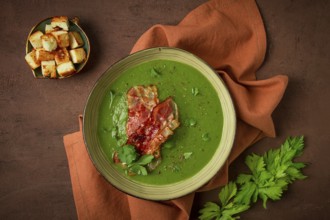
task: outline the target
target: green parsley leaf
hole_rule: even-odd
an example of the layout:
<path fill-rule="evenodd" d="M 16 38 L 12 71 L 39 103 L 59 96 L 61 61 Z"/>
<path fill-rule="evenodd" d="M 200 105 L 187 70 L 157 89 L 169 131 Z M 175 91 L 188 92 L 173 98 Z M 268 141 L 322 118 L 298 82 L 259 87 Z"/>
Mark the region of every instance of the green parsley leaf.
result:
<path fill-rule="evenodd" d="M 245 161 L 246 165 L 247 165 L 254 175 L 257 175 L 257 173 L 262 171 L 265 170 L 265 165 L 264 158 L 255 154 L 254 154 L 247 156 L 247 157 Z"/>
<path fill-rule="evenodd" d="M 189 125 L 190 127 L 194 127 L 197 123 L 198 122 L 194 119 L 193 118 L 189 119 Z"/>
<path fill-rule="evenodd" d="M 126 164 L 130 164 L 135 160 L 137 159 L 138 155 L 136 151 L 134 146 L 130 145 L 125 145 L 123 146 L 118 148 L 117 153 L 118 153 L 118 157 L 122 163 Z"/>
<path fill-rule="evenodd" d="M 272 173 L 266 170 L 264 170 L 260 172 L 258 178 L 259 185 L 269 183 L 267 182 L 272 181 L 275 179 L 272 179 L 273 175 L 272 177 Z"/>
<path fill-rule="evenodd" d="M 184 122 L 184 126 L 188 127 L 192 127 L 196 126 L 197 122 L 196 119 L 192 118 L 188 118 L 190 119 L 186 119 Z"/>
<path fill-rule="evenodd" d="M 151 163 L 154 158 L 154 156 L 152 155 L 143 155 L 135 162 L 131 163 L 127 165 L 128 169 L 125 170 L 125 173 L 128 175 L 148 175 L 148 172 L 146 167 L 145 166 Z"/>
<path fill-rule="evenodd" d="M 202 133 L 202 139 L 203 141 L 207 141 L 211 138 L 209 138 L 209 134 L 208 133 L 204 133 L 203 135 Z"/>
<path fill-rule="evenodd" d="M 150 74 L 151 72 L 151 76 L 154 77 L 160 77 L 161 74 L 160 73 L 157 69 L 156 71 L 156 68 L 152 68 Z"/>
<path fill-rule="evenodd" d="M 237 178 L 235 182 L 230 182 L 222 188 L 219 194 L 220 205 L 213 203 L 206 203 L 203 209 L 201 209 L 199 218 L 202 220 L 209 220 L 213 219 L 222 220 L 230 220 L 239 218 L 238 214 L 249 209 L 252 203 L 256 203 L 259 197 L 262 200 L 264 209 L 269 199 L 274 201 L 281 199 L 284 191 L 288 189 L 288 185 L 294 181 L 294 180 L 307 178 L 302 173 L 301 169 L 305 167 L 305 163 L 297 162 L 293 162 L 294 159 L 302 154 L 304 146 L 303 136 L 299 137 L 290 137 L 277 149 L 271 149 L 262 156 L 254 154 L 247 156 L 245 162 L 250 170 L 251 174 L 240 174 Z"/>
<path fill-rule="evenodd" d="M 283 192 L 283 189 L 279 186 L 271 186 L 273 187 L 261 188 L 257 189 L 259 190 L 259 194 L 264 194 L 269 198 L 273 200 L 279 200 Z"/>
<path fill-rule="evenodd" d="M 134 146 L 125 144 L 121 147 L 117 147 L 115 150 L 119 159 L 121 163 L 125 164 L 127 166 L 124 166 L 126 176 L 127 175 L 148 175 L 148 172 L 146 167 L 145 166 L 150 164 L 154 158 L 154 156 L 152 155 L 142 155 L 140 158 Z M 113 154 L 112 158 L 115 155 Z"/>
<path fill-rule="evenodd" d="M 192 153 L 193 152 L 185 152 L 183 155 L 184 159 L 189 159 L 191 157 Z"/>
<path fill-rule="evenodd" d="M 142 165 L 146 165 L 150 163 L 154 158 L 154 157 L 155 156 L 151 155 L 146 154 L 146 155 L 141 156 L 137 162 L 136 163 L 136 164 L 144 166 Z"/>
<path fill-rule="evenodd" d="M 219 206 L 215 203 L 211 202 L 207 202 L 204 206 L 204 208 L 199 211 L 200 216 L 199 217 L 200 220 L 205 220 L 220 219 L 221 215 L 221 211 Z"/>
<path fill-rule="evenodd" d="M 192 93 L 192 95 L 197 96 L 199 93 L 199 89 L 197 87 L 193 87 L 191 91 Z"/>
<path fill-rule="evenodd" d="M 232 216 L 240 213 L 245 211 L 249 209 L 251 207 L 248 205 L 243 205 L 239 204 L 241 205 L 235 205 L 229 209 L 227 209 L 223 210 L 222 215 L 224 216 L 228 216 L 227 218 L 227 220 L 229 216 L 230 218 L 231 219 L 237 219 L 232 217 Z"/>
<path fill-rule="evenodd" d="M 252 175 L 244 174 L 240 174 L 237 178 L 236 182 L 241 185 L 245 183 L 245 182 L 249 182 L 253 177 Z"/>
<path fill-rule="evenodd" d="M 290 181 L 293 181 L 297 179 L 305 179 L 306 177 L 306 176 L 302 174 L 302 173 L 298 168 L 291 166 L 286 170 L 286 172 L 290 179 Z"/>
<path fill-rule="evenodd" d="M 143 166 L 136 164 L 135 164 L 130 167 L 129 168 L 129 172 L 139 175 L 148 175 L 147 169 Z"/>
<path fill-rule="evenodd" d="M 227 204 L 230 200 L 231 199 L 236 195 L 237 191 L 237 187 L 235 183 L 234 182 L 230 182 L 224 187 L 223 187 L 219 194 L 219 197 L 221 204 L 223 207 L 227 205 Z"/>
<path fill-rule="evenodd" d="M 257 185 L 255 183 L 251 182 L 247 182 L 241 186 L 239 191 L 234 199 L 234 201 L 235 203 L 247 205 L 251 203 L 251 199 L 257 189 Z"/>

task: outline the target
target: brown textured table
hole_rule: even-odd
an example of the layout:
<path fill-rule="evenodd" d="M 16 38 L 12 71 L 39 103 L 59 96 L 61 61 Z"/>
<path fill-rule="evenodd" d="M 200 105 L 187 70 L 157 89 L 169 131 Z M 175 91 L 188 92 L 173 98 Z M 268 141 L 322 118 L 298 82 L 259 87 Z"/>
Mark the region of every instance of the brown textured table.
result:
<path fill-rule="evenodd" d="M 168 0 L 90 1 L 86 0 L 64 1 L 34 1 L 2 0 L 0 4 L 1 11 L 0 16 L 1 25 L 0 38 L 0 110 L 0 219 L 77 219 L 73 199 L 67 161 L 62 139 L 63 134 L 78 130 L 77 115 L 82 113 L 87 96 L 98 77 L 113 63 L 128 54 L 134 43 L 142 33 L 155 23 L 176 24 L 192 9 L 204 2 L 204 0 Z M 252 152 L 261 153 L 280 144 L 290 135 L 306 135 L 306 150 L 300 160 L 311 163 L 304 171 L 310 178 L 293 183 L 280 202 L 269 202 L 267 211 L 263 209 L 260 203 L 255 204 L 250 210 L 242 215 L 242 219 L 299 220 L 315 219 L 322 220 L 330 219 L 330 174 L 329 170 L 330 138 L 329 128 L 330 94 L 330 64 L 330 2 L 326 0 L 275 1 L 257 0 L 265 23 L 268 36 L 268 49 L 265 62 L 257 76 L 261 79 L 280 73 L 288 74 L 290 81 L 285 96 L 273 115 L 278 136 L 274 139 L 264 139 L 247 150 L 230 168 L 232 179 L 245 170 L 243 161 L 246 155 Z M 85 31 L 89 35 L 92 47 L 90 61 L 82 74 L 63 80 L 35 80 L 24 60 L 26 37 L 32 26 L 39 21 L 54 15 L 78 16 Z M 206 201 L 217 200 L 218 189 L 207 193 L 197 194 L 192 211 L 192 219 L 196 219 L 198 210 Z"/>

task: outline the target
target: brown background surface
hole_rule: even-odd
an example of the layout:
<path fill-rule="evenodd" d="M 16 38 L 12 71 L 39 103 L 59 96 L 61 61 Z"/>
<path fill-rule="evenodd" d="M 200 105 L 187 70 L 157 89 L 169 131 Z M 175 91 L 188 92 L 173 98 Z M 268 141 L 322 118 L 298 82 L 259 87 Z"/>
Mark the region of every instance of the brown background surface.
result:
<path fill-rule="evenodd" d="M 62 139 L 63 135 L 78 130 L 77 116 L 82 113 L 86 99 L 95 81 L 110 65 L 128 54 L 138 37 L 154 23 L 176 24 L 191 10 L 205 1 L 201 0 L 181 0 L 149 1 L 141 0 L 119 1 L 78 1 L 45 1 L 37 0 L 31 1 L 1 0 L 0 65 L 0 219 L 77 219 L 72 193 L 67 161 Z M 311 163 L 304 171 L 309 179 L 295 182 L 284 195 L 280 202 L 269 202 L 267 211 L 263 209 L 261 203 L 257 203 L 247 212 L 242 215 L 242 219 L 254 219 L 285 220 L 330 219 L 330 174 L 329 170 L 330 154 L 329 116 L 330 78 L 329 66 L 330 56 L 330 0 L 311 0 L 281 0 L 275 1 L 257 0 L 266 28 L 268 40 L 268 48 L 265 62 L 258 74 L 259 80 L 280 73 L 288 74 L 290 81 L 285 96 L 273 115 L 278 136 L 274 139 L 266 138 L 251 147 L 230 167 L 231 179 L 235 178 L 238 173 L 245 171 L 244 159 L 246 155 L 252 152 L 262 153 L 281 144 L 288 135 L 306 135 L 306 150 L 300 160 Z M 41 20 L 54 15 L 78 16 L 84 29 L 90 38 L 92 50 L 89 62 L 81 74 L 64 80 L 35 80 L 24 59 L 26 38 L 31 27 Z M 218 189 L 210 192 L 196 195 L 191 218 L 196 219 L 198 210 L 207 201 L 217 200 Z"/>

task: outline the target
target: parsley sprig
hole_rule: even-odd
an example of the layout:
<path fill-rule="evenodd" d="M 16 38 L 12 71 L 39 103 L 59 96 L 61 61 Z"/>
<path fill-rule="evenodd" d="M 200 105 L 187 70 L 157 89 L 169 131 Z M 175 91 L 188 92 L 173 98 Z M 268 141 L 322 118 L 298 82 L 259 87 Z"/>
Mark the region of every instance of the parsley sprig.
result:
<path fill-rule="evenodd" d="M 247 156 L 245 162 L 251 172 L 250 174 L 240 174 L 237 178 L 235 182 L 230 182 L 220 190 L 219 196 L 220 204 L 217 204 L 213 202 L 207 202 L 199 212 L 200 213 L 199 220 L 209 220 L 213 219 L 222 220 L 230 220 L 239 219 L 238 214 L 249 209 L 252 203 L 256 203 L 259 197 L 263 202 L 263 207 L 266 208 L 266 204 L 269 199 L 274 201 L 280 199 L 284 191 L 288 189 L 288 185 L 296 180 L 306 179 L 306 176 L 302 174 L 301 169 L 305 167 L 305 163 L 295 162 L 293 160 L 302 154 L 304 146 L 303 136 L 288 138 L 280 148 L 274 150 L 270 150 L 261 156 L 254 154 Z"/>
<path fill-rule="evenodd" d="M 123 165 L 126 165 L 124 166 L 126 175 L 148 175 L 148 172 L 146 167 L 144 167 L 153 161 L 154 157 L 153 155 L 143 155 L 140 157 L 138 153 L 136 151 L 135 147 L 131 145 L 125 145 L 121 147 L 118 147 L 117 152 L 118 157 Z"/>

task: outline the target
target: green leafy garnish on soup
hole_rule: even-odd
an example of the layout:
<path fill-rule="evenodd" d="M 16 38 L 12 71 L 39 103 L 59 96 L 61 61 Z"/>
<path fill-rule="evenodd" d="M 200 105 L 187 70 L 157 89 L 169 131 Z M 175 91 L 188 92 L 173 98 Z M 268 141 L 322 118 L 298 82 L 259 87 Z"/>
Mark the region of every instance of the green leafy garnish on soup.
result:
<path fill-rule="evenodd" d="M 199 89 L 197 87 L 193 87 L 191 91 L 192 93 L 192 95 L 197 96 L 199 93 Z"/>

